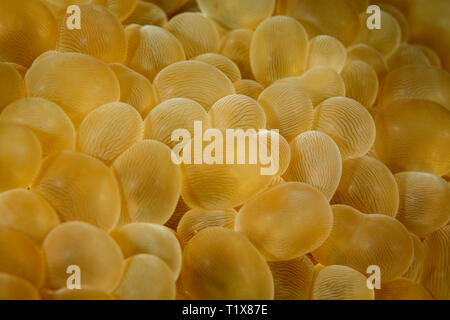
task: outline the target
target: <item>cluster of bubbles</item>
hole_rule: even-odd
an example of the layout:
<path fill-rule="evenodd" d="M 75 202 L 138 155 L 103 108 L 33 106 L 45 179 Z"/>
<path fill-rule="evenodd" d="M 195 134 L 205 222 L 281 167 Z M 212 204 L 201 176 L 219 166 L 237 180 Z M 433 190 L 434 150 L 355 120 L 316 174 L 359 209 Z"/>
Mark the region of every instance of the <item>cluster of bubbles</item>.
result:
<path fill-rule="evenodd" d="M 445 0 L 113 0 L 0 0 L 0 299 L 450 299 L 449 263 L 450 231 L 450 2 Z M 183 128 L 194 134 L 194 121 L 201 121 L 203 128 L 257 130 L 261 136 L 276 128 L 279 141 L 279 168 L 274 175 L 261 175 L 260 164 L 176 164 L 171 159 L 173 130 Z M 381 29 L 368 29 L 366 8 L 372 3 L 380 6 Z M 80 6 L 80 29 L 67 28 L 68 6 Z M 79 266 L 81 289 L 68 289 L 68 266 Z M 380 268 L 381 288 L 367 286 L 369 265 Z"/>

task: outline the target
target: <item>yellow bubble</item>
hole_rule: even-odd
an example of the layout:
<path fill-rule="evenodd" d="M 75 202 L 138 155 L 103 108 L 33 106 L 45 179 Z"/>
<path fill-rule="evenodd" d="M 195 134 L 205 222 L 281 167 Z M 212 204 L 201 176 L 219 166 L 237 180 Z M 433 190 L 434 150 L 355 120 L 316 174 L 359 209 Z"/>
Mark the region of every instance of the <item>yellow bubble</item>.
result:
<path fill-rule="evenodd" d="M 80 29 L 68 29 L 67 22 L 72 13 L 67 14 L 60 22 L 56 48 L 59 52 L 77 52 L 90 55 L 107 63 L 116 62 L 123 62 L 126 56 L 127 44 L 124 30 L 118 18 L 110 11 L 102 6 L 94 5 L 86 5 L 80 7 L 80 14 L 82 21 L 80 24 Z"/>
<path fill-rule="evenodd" d="M 342 172 L 342 159 L 337 145 L 330 137 L 323 133 L 318 131 L 308 131 L 299 135 L 290 143 L 291 155 L 291 159 L 287 171 L 282 177 L 288 181 L 294 181 L 307 183 L 315 187 L 324 194 L 327 199 L 330 200 L 338 187 Z"/>
<path fill-rule="evenodd" d="M 45 260 L 39 246 L 23 233 L 11 227 L 0 226 L 0 273 L 8 273 L 22 278 L 30 282 L 34 286 L 38 288 L 43 285 L 45 277 Z"/>
<path fill-rule="evenodd" d="M 315 188 L 304 183 L 290 182 L 275 186 L 251 199 L 240 209 L 235 222 L 235 230 L 246 235 L 256 248 L 270 261 L 290 260 L 305 254 L 319 247 L 326 239 L 330 233 L 333 222 L 332 213 L 326 197 Z"/>
<path fill-rule="evenodd" d="M 379 84 L 377 75 L 374 69 L 367 63 L 360 61 L 351 61 L 345 65 L 341 73 L 341 75 L 344 81 L 346 89 L 346 97 L 351 98 L 357 101 L 367 108 L 371 108 L 376 101 L 379 89 Z"/>
<path fill-rule="evenodd" d="M 143 1 L 137 1 L 136 6 L 133 12 L 127 18 L 123 23 L 125 25 L 133 24 L 146 25 L 154 25 L 162 27 L 166 24 L 168 20 L 165 12 L 158 6 L 152 3 Z"/>
<path fill-rule="evenodd" d="M 16 68 L 12 65 L 8 63 L 0 62 L 0 112 L 9 104 L 19 99 L 25 97 L 25 86 L 24 81 L 21 75 Z"/>
<path fill-rule="evenodd" d="M 314 270 L 314 266 L 310 259 L 306 256 L 302 256 L 291 260 L 283 261 L 276 261 L 268 263 L 274 279 L 275 300 L 309 300 L 313 282 Z"/>
<path fill-rule="evenodd" d="M 243 79 L 254 79 L 251 68 L 250 63 L 250 50 L 251 40 L 253 36 L 253 31 L 248 29 L 235 29 L 226 34 L 222 39 L 219 51 L 219 53 L 227 57 L 233 61 L 239 68 Z"/>
<path fill-rule="evenodd" d="M 426 236 L 424 240 L 425 257 L 423 273 L 421 279 L 421 283 L 432 295 L 435 299 L 446 300 L 450 300 L 449 272 L 448 264 L 449 258 L 449 252 L 450 226 L 448 225 Z"/>
<path fill-rule="evenodd" d="M 218 51 L 220 42 L 220 36 L 214 24 L 206 17 L 199 13 L 187 12 L 174 16 L 164 27 L 173 34 L 180 42 L 183 45 L 187 60 L 197 56 L 206 53 L 213 53 Z"/>
<path fill-rule="evenodd" d="M 19 277 L 10 274 L 4 273 L 0 273 L 0 300 L 39 300 L 39 293 L 35 287 L 25 280 Z"/>
<path fill-rule="evenodd" d="M 10 104 L 4 109 L 0 115 L 0 120 L 6 121 L 27 127 L 32 130 L 40 142 L 43 150 L 43 158 L 56 152 L 63 150 L 74 150 L 76 134 L 72 121 L 58 105 L 48 100 L 41 98 L 25 98 L 16 101 Z"/>
<path fill-rule="evenodd" d="M 29 68 L 35 58 L 45 51 L 54 49 L 56 40 L 57 26 L 55 19 L 52 14 L 41 1 L 28 0 L 20 1 L 0 0 L 0 62 L 13 62 Z"/>
<path fill-rule="evenodd" d="M 14 228 L 22 232 L 37 243 L 41 243 L 45 236 L 55 227 L 59 224 L 59 219 L 54 209 L 49 205 L 47 201 L 40 196 L 34 191 L 22 189 L 15 189 L 0 193 L 0 225 Z"/>
<path fill-rule="evenodd" d="M 419 236 L 423 236 L 443 227 L 447 224 L 450 217 L 450 189 L 443 178 L 428 173 L 416 172 L 402 172 L 396 174 L 395 178 L 398 186 L 400 198 L 400 206 L 396 218 L 401 222 L 412 232 Z"/>
<path fill-rule="evenodd" d="M 375 143 L 375 150 L 379 159 L 382 161 L 395 173 L 403 171 L 420 171 L 435 174 L 440 176 L 446 174 L 450 169 L 450 150 L 447 145 L 450 145 L 450 111 L 438 104 L 422 100 L 407 100 L 394 102 L 376 114 L 375 120 L 377 131 L 377 135 Z"/>
<path fill-rule="evenodd" d="M 181 269 L 181 247 L 174 231 L 164 226 L 147 223 L 130 223 L 112 231 L 111 236 L 117 242 L 121 248 L 125 258 L 128 258 L 140 254 L 148 254 L 156 256 L 163 260 L 170 268 L 173 273 L 174 279 L 177 279 Z"/>
<path fill-rule="evenodd" d="M 363 43 L 368 45 L 379 51 L 385 58 L 389 58 L 395 51 L 401 43 L 402 34 L 400 26 L 396 19 L 390 14 L 382 10 L 380 12 L 380 19 L 382 22 L 382 27 L 379 29 L 375 28 L 370 30 L 367 26 L 366 23 L 369 18 L 370 14 L 364 13 L 360 15 L 361 22 L 361 26 L 355 42 L 358 43 Z"/>
<path fill-rule="evenodd" d="M 315 281 L 312 293 L 312 300 L 374 300 L 374 290 L 368 288 L 366 283 L 367 279 L 363 274 L 349 267 L 341 265 L 330 265 L 332 266 L 327 266 L 320 270 Z"/>
<path fill-rule="evenodd" d="M 0 120 L 0 193 L 9 189 L 22 188 L 28 187 L 37 173 L 41 163 L 42 150 L 38 139 L 32 131 L 25 127 Z"/>
<path fill-rule="evenodd" d="M 176 291 L 175 282 L 172 271 L 165 262 L 156 256 L 147 254 L 140 254 L 131 257 L 126 260 L 124 273 L 120 283 L 114 291 L 114 295 L 121 300 L 171 300 L 175 299 Z"/>
<path fill-rule="evenodd" d="M 177 227 L 177 234 L 180 239 L 182 245 L 185 246 L 189 241 L 193 237 L 200 231 L 209 227 L 223 227 L 234 231 L 234 226 L 237 212 L 233 209 L 214 210 L 196 209 L 191 209 L 182 216 Z"/>
<path fill-rule="evenodd" d="M 332 36 L 340 41 L 346 46 L 352 43 L 356 36 L 360 27 L 360 23 L 357 12 L 349 1 L 340 1 L 318 0 L 313 1 L 307 0 L 282 0 L 279 5 L 279 14 L 285 14 L 299 20 L 304 26 L 311 38 L 320 34 L 324 34 Z"/>
<path fill-rule="evenodd" d="M 205 110 L 209 110 L 214 103 L 221 98 L 227 95 L 234 94 L 235 92 L 233 85 L 227 76 L 216 68 L 206 63 L 198 61 L 183 61 L 171 65 L 163 69 L 156 77 L 153 84 L 157 90 L 161 101 L 164 101 L 173 98 L 189 98 L 199 103 Z"/>
<path fill-rule="evenodd" d="M 299 134 L 311 129 L 313 114 L 313 105 L 307 93 L 303 90 L 291 84 L 285 83 L 275 83 L 263 91 L 258 98 L 258 102 L 265 111 L 267 120 L 267 129 L 279 129 L 279 133 L 289 142 L 295 138 Z"/>
<path fill-rule="evenodd" d="M 293 18 L 285 16 L 275 16 L 267 19 L 259 25 L 252 37 L 250 48 L 250 59 L 251 69 L 257 81 L 264 86 L 268 86 L 275 81 L 290 76 L 297 76 L 304 72 L 306 64 L 308 45 L 308 36 L 302 25 Z"/>
<path fill-rule="evenodd" d="M 228 58 L 223 55 L 212 53 L 206 53 L 195 57 L 193 60 L 200 61 L 210 64 L 214 66 L 225 74 L 229 78 L 232 83 L 241 80 L 241 75 L 240 71 L 238 67 L 232 60 Z"/>
<path fill-rule="evenodd" d="M 68 273 L 69 266 L 75 266 L 79 268 L 79 276 L 81 288 L 104 291 L 109 294 L 117 285 L 123 272 L 123 256 L 120 248 L 106 232 L 90 224 L 76 221 L 64 223 L 53 229 L 47 236 L 43 243 L 42 247 L 46 258 L 48 275 L 48 282 L 49 288 L 54 289 L 66 288 L 68 279 L 71 275 L 76 278 L 78 272 L 75 269 Z"/>
<path fill-rule="evenodd" d="M 314 111 L 314 119 L 312 129 L 323 132 L 330 136 L 337 144 L 344 160 L 363 156 L 371 149 L 374 143 L 376 134 L 376 129 L 374 121 L 372 117 L 365 107 L 355 100 L 343 97 L 335 97 L 326 100 L 316 107 Z"/>
<path fill-rule="evenodd" d="M 248 0 L 244 1 L 238 0 L 232 0 L 225 2 L 221 0 L 197 0 L 198 4 L 201 11 L 210 18 L 217 21 L 219 24 L 229 29 L 247 28 L 252 29 L 256 28 L 259 23 L 271 16 L 275 7 L 275 0 Z"/>
<path fill-rule="evenodd" d="M 139 113 L 130 105 L 120 102 L 112 102 L 104 105 L 94 110 L 87 115 L 79 126 L 77 140 L 77 146 L 79 150 L 91 156 L 99 159 L 109 164 L 110 163 L 134 144 L 142 140 L 144 131 L 144 126 L 143 121 Z"/>
<path fill-rule="evenodd" d="M 245 130 L 250 129 L 261 129 L 266 128 L 266 116 L 262 107 L 253 99 L 247 96 L 234 94 L 236 95 L 229 95 L 222 98 L 217 101 L 208 112 L 212 127 L 224 129 L 241 129 Z"/>
<path fill-rule="evenodd" d="M 307 69 L 319 66 L 328 67 L 339 73 L 341 71 L 345 64 L 347 52 L 344 46 L 340 41 L 333 37 L 326 35 L 320 35 L 313 38 L 309 41 L 308 50 Z"/>
<path fill-rule="evenodd" d="M 124 65 L 145 76 L 151 81 L 153 81 L 158 72 L 167 66 L 179 61 L 185 60 L 185 53 L 182 45 L 175 36 L 166 30 L 157 26 L 147 25 L 143 26 L 132 24 L 125 28 L 128 45 L 127 57 Z"/>
<path fill-rule="evenodd" d="M 380 161 L 368 156 L 343 161 L 342 176 L 339 185 L 333 198 L 331 203 L 349 205 L 367 214 L 382 214 L 392 217 L 396 216 L 399 206 L 399 191 L 394 177 L 388 168 Z"/>
<path fill-rule="evenodd" d="M 245 95 L 255 100 L 257 100 L 259 96 L 264 89 L 262 85 L 255 81 L 246 79 L 245 79 L 234 82 L 233 84 L 235 88 L 237 94 Z"/>
<path fill-rule="evenodd" d="M 352 268 L 365 275 L 368 267 L 374 265 L 380 267 L 381 282 L 386 282 L 397 278 L 406 272 L 413 259 L 413 244 L 407 229 L 397 220 L 389 216 L 376 214 L 367 215 L 349 206 L 343 205 L 332 205 L 334 219 L 331 234 L 319 248 L 312 252 L 314 258 L 322 264 L 328 266 L 337 264 L 347 266 Z"/>
<path fill-rule="evenodd" d="M 43 58 L 31 66 L 26 75 L 25 80 L 27 93 L 28 97 L 40 97 L 51 101 L 59 105 L 67 114 L 71 119 L 76 127 L 89 112 L 98 107 L 109 102 L 119 101 L 120 95 L 120 87 L 117 79 L 109 67 L 104 63 L 90 56 L 78 53 L 54 53 Z"/>
<path fill-rule="evenodd" d="M 159 141 L 153 140 L 145 140 L 135 144 L 116 159 L 113 164 L 113 167 L 122 192 L 122 209 L 120 223 L 121 225 L 132 222 L 142 222 L 164 224 L 170 217 L 174 211 L 180 195 L 181 187 L 181 176 L 179 166 L 173 163 L 171 159 L 171 149 Z"/>
<path fill-rule="evenodd" d="M 172 133 L 178 129 L 185 129 L 189 131 L 192 138 L 194 134 L 194 121 L 202 121 L 202 128 L 205 130 L 210 127 L 210 122 L 208 114 L 200 104 L 192 100 L 184 98 L 174 98 L 165 101 L 158 105 L 149 113 L 145 119 L 144 124 L 145 131 L 144 134 L 145 139 L 152 139 L 162 142 L 171 148 L 178 144 L 178 141 L 172 141 Z"/>
<path fill-rule="evenodd" d="M 34 182 L 32 188 L 47 200 L 55 209 L 62 221 L 69 221 L 76 220 L 88 222 L 103 229 L 108 231 L 114 228 L 119 218 L 120 212 L 120 195 L 118 185 L 114 177 L 112 170 L 100 161 L 87 155 L 78 152 L 68 151 L 63 151 L 47 158 L 44 162 L 39 173 Z"/>
<path fill-rule="evenodd" d="M 184 250 L 183 255 L 182 283 L 186 291 L 195 299 L 231 300 L 240 299 L 263 300 L 274 299 L 274 287 L 272 275 L 268 265 L 262 256 L 243 235 L 222 227 L 210 227 L 201 231 L 190 240 Z"/>

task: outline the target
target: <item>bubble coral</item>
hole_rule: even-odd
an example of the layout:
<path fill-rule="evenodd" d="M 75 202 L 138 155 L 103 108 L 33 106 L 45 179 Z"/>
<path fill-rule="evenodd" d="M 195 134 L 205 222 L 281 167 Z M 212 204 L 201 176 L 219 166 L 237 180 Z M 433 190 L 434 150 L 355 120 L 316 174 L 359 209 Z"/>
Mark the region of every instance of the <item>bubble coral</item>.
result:
<path fill-rule="evenodd" d="M 78 220 L 88 222 L 103 229 L 108 231 L 114 228 L 119 218 L 120 212 L 120 196 L 118 184 L 114 177 L 112 170 L 99 160 L 79 152 L 69 151 L 63 151 L 47 158 L 42 165 L 38 175 L 33 183 L 32 188 L 47 200 L 55 209 L 62 221 L 67 221 Z"/>
<path fill-rule="evenodd" d="M 274 287 L 272 275 L 268 265 L 262 256 L 243 235 L 222 227 L 210 227 L 199 232 L 189 241 L 183 252 L 183 267 L 181 276 L 183 286 L 194 299 L 214 299 L 221 300 L 250 299 L 263 300 L 274 299 Z M 243 282 L 247 285 L 242 286 Z"/>
<path fill-rule="evenodd" d="M 246 235 L 256 248 L 270 261 L 290 260 L 305 254 L 319 247 L 326 239 L 330 233 L 333 222 L 332 212 L 325 196 L 315 188 L 307 184 L 295 182 L 290 182 L 275 186 L 257 195 L 245 203 L 236 217 L 235 230 Z"/>

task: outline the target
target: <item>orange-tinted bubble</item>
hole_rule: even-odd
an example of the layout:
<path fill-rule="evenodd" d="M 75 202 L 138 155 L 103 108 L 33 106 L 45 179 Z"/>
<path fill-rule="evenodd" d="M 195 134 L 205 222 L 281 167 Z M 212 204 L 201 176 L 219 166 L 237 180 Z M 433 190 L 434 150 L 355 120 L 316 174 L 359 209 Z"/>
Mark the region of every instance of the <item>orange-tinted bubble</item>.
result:
<path fill-rule="evenodd" d="M 111 235 L 121 248 L 125 258 L 128 258 L 140 254 L 150 254 L 158 257 L 166 263 L 173 272 L 174 279 L 177 279 L 181 269 L 181 246 L 174 231 L 164 226 L 147 223 L 129 223 L 112 231 Z"/>
<path fill-rule="evenodd" d="M 420 238 L 411 232 L 410 235 L 413 241 L 414 253 L 413 261 L 411 263 L 408 269 L 402 276 L 402 277 L 410 280 L 415 282 L 419 282 L 422 276 L 424 264 L 425 255 L 425 251 L 424 246 Z"/>
<path fill-rule="evenodd" d="M 145 117 L 148 113 L 157 103 L 157 96 L 154 88 L 150 81 L 146 77 L 123 65 L 116 63 L 114 63 L 109 65 L 111 69 L 115 74 L 120 84 L 120 101 L 131 105 L 140 113 L 142 117 Z"/>
<path fill-rule="evenodd" d="M 390 71 L 400 67 L 413 64 L 423 64 L 428 66 L 432 66 L 428 58 L 424 52 L 417 47 L 406 43 L 402 43 L 393 54 L 387 61 L 388 66 Z"/>
<path fill-rule="evenodd" d="M 380 161 L 368 156 L 365 156 L 360 158 L 348 159 L 343 162 L 342 177 L 331 203 L 342 204 L 346 204 L 355 208 L 366 214 L 382 214 L 392 217 L 396 216 L 399 206 L 399 191 L 394 177 L 387 167 Z"/>
<path fill-rule="evenodd" d="M 77 52 L 87 54 L 99 59 L 107 63 L 116 62 L 123 62 L 126 56 L 127 48 L 125 33 L 123 27 L 117 17 L 107 9 L 101 6 L 95 5 L 86 5 L 80 7 L 80 14 L 83 20 L 80 24 L 80 29 L 69 29 L 67 25 L 67 21 L 72 14 L 67 14 L 60 22 L 56 49 L 61 52 Z"/>
<path fill-rule="evenodd" d="M 161 102 L 173 98 L 188 98 L 200 103 L 208 111 L 214 103 L 221 98 L 227 95 L 234 94 L 235 92 L 233 85 L 227 76 L 221 71 L 209 64 L 203 62 L 191 60 L 175 63 L 163 69 L 156 77 L 154 81 L 154 85 L 158 92 Z"/>
<path fill-rule="evenodd" d="M 185 60 L 185 53 L 182 45 L 175 36 L 168 31 L 158 26 L 147 25 L 143 26 L 132 24 L 125 28 L 128 45 L 127 57 L 125 63 L 125 65 L 145 76 L 152 82 L 154 77 L 165 67 L 179 61 Z"/>
<path fill-rule="evenodd" d="M 121 300 L 171 300 L 175 299 L 176 291 L 175 280 L 172 271 L 164 261 L 156 256 L 148 254 L 140 254 L 131 257 L 126 260 L 124 273 L 120 283 L 114 291 L 114 295 Z"/>
<path fill-rule="evenodd" d="M 75 145 L 76 133 L 72 121 L 58 105 L 45 99 L 39 98 L 25 98 L 16 101 L 7 106 L 0 115 L 0 120 L 11 122 L 27 127 L 32 130 L 39 140 L 43 150 L 43 157 L 62 150 L 73 150 Z"/>
<path fill-rule="evenodd" d="M 245 95 L 256 100 L 257 100 L 259 96 L 264 89 L 262 85 L 255 81 L 251 80 L 250 80 L 245 79 L 234 82 L 233 84 L 235 88 L 236 92 L 236 94 L 240 94 Z"/>
<path fill-rule="evenodd" d="M 195 57 L 194 60 L 201 61 L 210 64 L 214 66 L 225 74 L 229 78 L 232 83 L 241 80 L 241 75 L 240 71 L 238 67 L 232 60 L 228 58 L 223 55 L 212 53 L 207 53 Z"/>
<path fill-rule="evenodd" d="M 25 79 L 27 94 L 30 97 L 40 97 L 51 101 L 61 106 L 77 127 L 87 113 L 99 106 L 109 102 L 118 101 L 120 97 L 120 87 L 117 79 L 109 67 L 104 63 L 90 56 L 78 53 L 55 53 L 47 56 L 34 63 L 27 73 Z"/>
<path fill-rule="evenodd" d="M 59 219 L 54 209 L 49 205 L 47 201 L 40 196 L 34 191 L 22 189 L 15 189 L 0 193 L 0 225 L 4 226 L 8 226 L 21 231 L 37 243 L 41 243 L 47 233 L 59 224 Z"/>
<path fill-rule="evenodd" d="M 254 299 L 261 300 L 274 299 L 274 287 L 272 275 L 268 265 L 262 256 L 243 235 L 222 227 L 210 227 L 201 231 L 190 240 L 183 253 L 183 267 L 181 277 L 184 289 L 195 299 L 216 299 L 220 300 L 227 299 Z"/>
<path fill-rule="evenodd" d="M 228 95 L 217 101 L 208 112 L 212 127 L 224 129 L 241 129 L 245 130 L 250 129 L 261 129 L 266 128 L 266 116 L 262 107 L 253 99 L 247 96 L 241 95 Z"/>
<path fill-rule="evenodd" d="M 338 187 L 342 172 L 342 159 L 337 145 L 330 137 L 323 133 L 318 131 L 308 131 L 299 135 L 290 143 L 291 153 L 291 159 L 288 170 L 283 176 L 287 181 L 295 181 L 307 183 L 315 187 L 323 193 L 328 200 L 332 198 L 334 193 Z"/>
<path fill-rule="evenodd" d="M 180 42 L 183 45 L 185 54 L 187 59 L 206 53 L 212 53 L 217 52 L 219 48 L 220 36 L 214 24 L 206 17 L 199 13 L 186 12 L 174 16 L 164 27 L 173 34 Z"/>
<path fill-rule="evenodd" d="M 341 42 L 335 38 L 327 35 L 320 35 L 313 38 L 309 41 L 308 50 L 307 69 L 319 66 L 328 67 L 340 73 L 345 64 L 347 53 L 345 48 Z"/>
<path fill-rule="evenodd" d="M 363 274 L 349 267 L 341 265 L 332 265 L 325 267 L 319 271 L 316 279 L 315 280 L 311 298 L 314 300 L 374 300 L 374 290 L 367 287 L 367 279 Z"/>
<path fill-rule="evenodd" d="M 383 79 L 387 72 L 387 65 L 385 60 L 378 50 L 375 49 L 368 45 L 361 43 L 352 46 L 347 49 L 347 62 L 358 60 L 365 62 L 373 67 L 373 68 L 377 74 L 379 79 Z"/>
<path fill-rule="evenodd" d="M 39 294 L 36 288 L 31 284 L 27 281 L 19 277 L 15 276 L 11 274 L 4 273 L 0 273 L 0 300 L 39 300 Z"/>
<path fill-rule="evenodd" d="M 80 151 L 99 159 L 109 164 L 110 163 L 134 144 L 142 140 L 144 131 L 143 121 L 139 113 L 130 105 L 120 102 L 114 102 L 102 106 L 94 110 L 87 115 L 82 122 L 78 130 L 77 142 L 77 146 Z"/>
<path fill-rule="evenodd" d="M 23 233 L 11 227 L 0 226 L 0 272 L 12 274 L 20 277 L 28 281 L 36 287 L 42 287 L 45 277 L 45 260 L 39 246 Z"/>
<path fill-rule="evenodd" d="M 307 0 L 286 0 L 280 1 L 279 8 L 280 14 L 285 14 L 293 17 L 300 21 L 305 27 L 310 37 L 314 37 L 320 34 L 324 34 L 332 36 L 339 40 L 346 46 L 352 43 L 356 36 L 360 27 L 360 23 L 357 12 L 349 1 L 340 1 L 318 0 L 313 1 Z"/>
<path fill-rule="evenodd" d="M 137 1 L 136 6 L 134 10 L 130 16 L 122 23 L 126 25 L 132 24 L 147 25 L 154 25 L 162 27 L 167 23 L 167 16 L 165 12 L 159 7 L 155 4 L 149 2 L 141 1 Z"/>
<path fill-rule="evenodd" d="M 328 201 L 323 194 L 313 187 L 304 183 L 290 182 L 277 185 L 259 194 L 251 199 L 240 209 L 236 219 L 235 230 L 246 235 L 256 248 L 270 261 L 289 260 L 305 254 L 317 248 L 325 241 L 329 234 L 333 223 L 332 213 Z"/>
<path fill-rule="evenodd" d="M 202 128 L 206 130 L 210 127 L 210 122 L 208 114 L 200 104 L 192 100 L 184 98 L 174 98 L 165 101 L 158 105 L 149 113 L 145 119 L 144 124 L 145 131 L 144 134 L 145 139 L 152 139 L 162 142 L 171 148 L 178 144 L 178 140 L 172 139 L 172 134 L 175 130 L 182 129 L 187 129 L 191 136 L 191 138 L 194 134 L 194 122 L 198 121 L 202 123 Z M 171 122 L 167 122 L 169 118 Z"/>
<path fill-rule="evenodd" d="M 62 221 L 67 221 L 78 220 L 88 222 L 108 231 L 112 229 L 117 223 L 120 213 L 120 196 L 118 184 L 114 177 L 112 170 L 99 160 L 78 152 L 68 151 L 63 151 L 45 159 L 40 171 L 33 184 L 32 189 L 36 191 L 41 195 L 54 207 Z"/>
<path fill-rule="evenodd" d="M 400 206 L 396 218 L 401 222 L 412 232 L 420 236 L 428 234 L 446 225 L 450 217 L 450 189 L 443 178 L 428 173 L 416 172 L 403 172 L 395 174 L 395 178 L 398 186 L 400 198 Z"/>
<path fill-rule="evenodd" d="M 355 43 L 364 43 L 376 49 L 386 58 L 390 57 L 400 45 L 402 34 L 400 26 L 396 19 L 390 14 L 382 10 L 380 12 L 380 19 L 382 22 L 382 28 L 375 28 L 369 29 L 366 24 L 371 14 L 365 13 L 360 15 L 361 25 Z"/>
<path fill-rule="evenodd" d="M 341 76 L 331 68 L 318 66 L 320 67 L 315 67 L 307 71 L 299 77 L 289 77 L 277 81 L 277 83 L 289 83 L 301 89 L 305 90 L 311 99 L 314 106 L 316 106 L 325 100 L 334 97 L 345 96 L 345 84 Z"/>
<path fill-rule="evenodd" d="M 423 273 L 421 279 L 421 284 L 431 293 L 434 298 L 442 300 L 449 300 L 450 298 L 449 271 L 449 260 L 450 224 L 424 237 L 424 242 L 425 256 Z"/>
<path fill-rule="evenodd" d="M 0 62 L 13 62 L 26 67 L 30 66 L 34 59 L 42 53 L 55 48 L 57 29 L 57 23 L 49 10 L 41 1 L 29 0 L 20 1 L 0 0 Z"/>
<path fill-rule="evenodd" d="M 233 209 L 215 210 L 191 209 L 183 215 L 177 227 L 177 234 L 183 246 L 185 246 L 192 237 L 202 230 L 211 227 L 225 227 L 233 231 L 237 212 Z"/>
<path fill-rule="evenodd" d="M 395 173 L 403 171 L 421 171 L 435 174 L 440 176 L 446 174 L 450 169 L 450 150 L 447 145 L 450 145 L 450 111 L 440 105 L 432 102 L 421 100 L 400 100 L 395 102 L 378 112 L 375 118 L 377 133 L 377 137 L 375 143 L 375 150 L 379 159 L 382 161 Z"/>
<path fill-rule="evenodd" d="M 337 264 L 344 265 L 353 268 L 361 273 L 366 274 L 368 267 L 374 265 L 380 267 L 381 282 L 386 282 L 397 278 L 406 272 L 413 258 L 413 243 L 407 230 L 397 219 L 384 215 L 374 214 L 370 215 L 364 214 L 353 208 L 345 205 L 332 205 L 334 220 L 330 236 L 326 240 L 320 247 L 313 252 L 313 257 L 322 264 L 327 266 Z"/>
<path fill-rule="evenodd" d="M 309 300 L 313 282 L 314 270 L 314 266 L 310 259 L 304 255 L 300 257 L 286 261 L 276 261 L 268 263 L 274 279 L 274 285 L 275 293 L 274 300 Z"/>
<path fill-rule="evenodd" d="M 48 284 L 50 288 L 55 289 L 66 287 L 68 282 L 68 277 L 79 272 L 81 288 L 104 291 L 108 293 L 112 291 L 117 285 L 123 272 L 123 256 L 119 246 L 114 241 L 106 232 L 90 224 L 82 222 L 68 222 L 60 225 L 51 231 L 47 236 L 42 246 L 46 258 L 48 274 Z"/>
<path fill-rule="evenodd" d="M 314 109 L 314 119 L 312 129 L 323 132 L 330 136 L 335 141 L 339 148 L 343 159 L 355 158 L 365 155 L 372 147 L 374 143 L 376 134 L 376 130 L 374 121 L 372 117 L 365 107 L 358 102 L 352 99 L 343 97 L 336 97 L 325 100 Z"/>
<path fill-rule="evenodd" d="M 375 300 L 433 300 L 433 298 L 430 294 L 424 287 L 417 283 L 404 278 L 400 278 L 389 282 L 383 283 L 380 289 L 375 289 Z"/>
<path fill-rule="evenodd" d="M 173 213 L 180 195 L 181 187 L 181 175 L 179 166 L 173 163 L 171 159 L 171 149 L 159 141 L 153 140 L 145 140 L 135 144 L 119 156 L 113 163 L 113 167 L 122 192 L 122 208 L 120 224 L 135 222 L 143 222 L 163 224 L 168 220 Z"/>
<path fill-rule="evenodd" d="M 379 84 L 377 75 L 374 69 L 367 63 L 360 61 L 353 61 L 346 64 L 341 73 L 341 75 L 344 81 L 346 89 L 346 97 L 356 100 L 367 108 L 371 108 L 374 104 L 376 100 L 379 88 Z"/>
<path fill-rule="evenodd" d="M 404 66 L 396 69 L 389 73 L 383 82 L 379 98 L 379 105 L 382 107 L 388 107 L 391 103 L 398 102 L 405 99 L 422 99 L 440 104 L 450 110 L 450 74 L 441 69 L 428 66 L 425 64 L 415 64 Z"/>
<path fill-rule="evenodd" d="M 189 0 L 144 0 L 144 1 L 156 4 L 157 5 L 161 8 L 169 15 L 173 14 L 175 12 L 184 6 Z"/>
<path fill-rule="evenodd" d="M 251 40 L 253 36 L 253 31 L 248 29 L 235 29 L 226 34 L 222 39 L 219 51 L 219 53 L 225 56 L 234 61 L 239 68 L 243 79 L 253 79 L 254 77 L 251 70 L 250 61 L 250 48 Z"/>
<path fill-rule="evenodd" d="M 290 76 L 298 76 L 305 70 L 306 64 L 308 44 L 308 36 L 302 25 L 293 18 L 285 16 L 277 16 L 267 19 L 259 25 L 253 35 L 250 48 L 250 59 L 251 69 L 257 81 L 265 86 L 269 85 L 275 81 Z"/>
<path fill-rule="evenodd" d="M 261 22 L 272 15 L 275 5 L 275 0 L 247 0 L 243 1 L 239 0 L 230 0 L 226 2 L 219 0 L 197 0 L 198 4 L 201 11 L 210 18 L 217 21 L 221 25 L 229 29 L 234 29 L 243 28 L 254 29 Z"/>
<path fill-rule="evenodd" d="M 22 77 L 20 73 L 11 64 L 7 63 L 0 62 L 0 112 L 9 104 L 21 98 L 25 97 L 25 85 Z"/>
<path fill-rule="evenodd" d="M 0 193 L 9 189 L 28 187 L 37 173 L 41 163 L 42 150 L 38 139 L 34 133 L 29 129 L 25 127 L 0 120 Z"/>
<path fill-rule="evenodd" d="M 289 142 L 299 134 L 308 130 L 311 128 L 313 115 L 313 106 L 311 100 L 305 91 L 289 83 L 275 83 L 263 91 L 258 98 L 258 102 L 265 111 L 267 120 L 267 129 L 279 129 L 279 133 Z"/>

